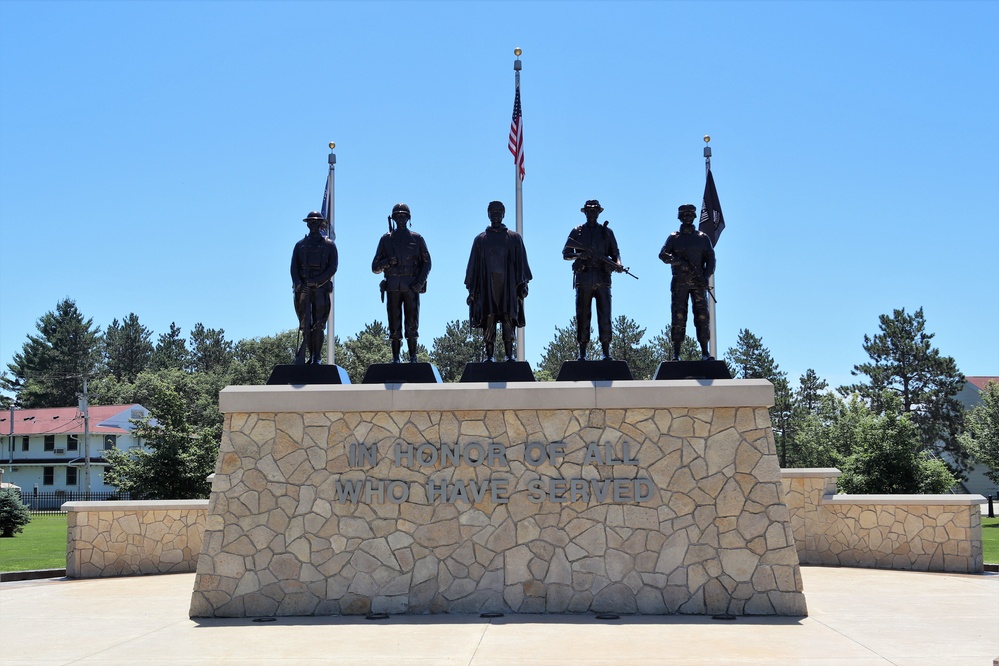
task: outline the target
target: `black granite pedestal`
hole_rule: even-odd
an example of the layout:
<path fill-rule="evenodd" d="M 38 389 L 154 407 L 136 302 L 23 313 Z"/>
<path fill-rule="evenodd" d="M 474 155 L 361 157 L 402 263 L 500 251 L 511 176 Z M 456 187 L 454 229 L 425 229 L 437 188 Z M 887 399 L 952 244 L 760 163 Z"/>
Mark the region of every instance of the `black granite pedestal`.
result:
<path fill-rule="evenodd" d="M 266 385 L 280 385 L 284 384 L 299 385 L 322 384 L 351 384 L 350 380 L 345 370 L 339 366 L 333 365 L 307 364 L 303 365 L 275 365 Z"/>
<path fill-rule="evenodd" d="M 529 363 L 525 361 L 494 361 L 492 362 L 474 362 L 466 364 L 461 377 L 459 381 L 463 383 L 482 382 L 534 382 L 535 379 Z"/>
<path fill-rule="evenodd" d="M 436 367 L 429 363 L 383 363 L 369 365 L 362 380 L 361 384 L 388 384 L 411 383 L 442 383 L 442 379 Z"/>
<path fill-rule="evenodd" d="M 632 380 L 633 376 L 628 365 L 625 361 L 613 360 L 575 360 L 563 362 L 555 381 L 605 381 Z"/>
<path fill-rule="evenodd" d="M 712 360 L 710 361 L 668 361 L 660 364 L 655 376 L 655 380 L 696 379 L 733 379 L 724 361 Z"/>

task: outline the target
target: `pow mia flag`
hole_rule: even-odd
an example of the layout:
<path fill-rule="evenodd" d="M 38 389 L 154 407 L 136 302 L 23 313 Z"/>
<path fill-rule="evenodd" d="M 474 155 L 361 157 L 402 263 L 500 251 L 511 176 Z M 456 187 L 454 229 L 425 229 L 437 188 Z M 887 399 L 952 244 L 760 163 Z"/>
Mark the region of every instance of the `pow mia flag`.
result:
<path fill-rule="evenodd" d="M 724 219 L 712 174 L 709 167 L 707 172 L 706 181 L 699 221 L 699 230 L 711 238 L 712 246 L 716 245 L 725 225 Z"/>

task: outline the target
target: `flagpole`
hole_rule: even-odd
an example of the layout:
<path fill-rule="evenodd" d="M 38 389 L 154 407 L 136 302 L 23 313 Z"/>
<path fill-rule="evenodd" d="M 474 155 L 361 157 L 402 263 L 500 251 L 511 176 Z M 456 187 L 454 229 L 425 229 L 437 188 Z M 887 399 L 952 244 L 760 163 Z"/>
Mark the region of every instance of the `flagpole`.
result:
<path fill-rule="evenodd" d="M 329 238 L 335 241 L 335 217 L 334 194 L 336 156 L 334 152 L 335 142 L 329 142 L 330 153 L 328 157 L 329 170 L 327 183 L 326 210 L 322 211 L 327 220 Z M 334 337 L 335 325 L 335 274 L 331 279 L 331 303 L 328 321 L 327 340 L 327 357 L 329 365 L 335 365 Z"/>
<path fill-rule="evenodd" d="M 522 187 L 523 181 L 520 174 L 520 167 L 519 160 L 515 158 L 515 195 L 516 229 L 517 233 L 523 237 L 523 196 Z M 525 360 L 525 331 L 523 327 L 517 328 L 517 360 L 521 362 Z M 516 57 L 514 64 L 515 78 L 515 91 L 519 95 L 520 81 L 520 74 L 522 67 L 520 57 L 522 50 L 518 47 L 513 50 Z"/>
<path fill-rule="evenodd" d="M 710 337 L 709 352 L 712 357 L 718 359 L 717 336 L 716 303 L 714 298 L 708 299 L 709 315 L 709 327 Z M 703 138 L 706 145 L 702 151 L 705 159 L 706 179 L 710 171 L 710 162 L 712 154 L 711 147 L 707 145 L 710 141 L 710 136 L 706 134 Z M 715 286 L 714 273 L 709 278 L 708 287 L 711 292 L 715 294 Z"/>

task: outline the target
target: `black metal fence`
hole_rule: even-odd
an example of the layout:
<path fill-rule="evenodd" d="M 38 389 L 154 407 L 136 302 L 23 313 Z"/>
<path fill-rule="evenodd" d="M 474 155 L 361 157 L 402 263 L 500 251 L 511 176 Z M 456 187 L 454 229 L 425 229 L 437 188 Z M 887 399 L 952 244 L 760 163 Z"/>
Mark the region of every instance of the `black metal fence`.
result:
<path fill-rule="evenodd" d="M 130 494 L 124 493 L 101 491 L 93 491 L 89 492 L 81 491 L 66 491 L 58 490 L 47 492 L 22 492 L 21 500 L 29 509 L 30 513 L 37 515 L 52 514 L 61 514 L 66 512 L 61 508 L 65 502 L 76 501 L 125 501 L 130 499 Z"/>

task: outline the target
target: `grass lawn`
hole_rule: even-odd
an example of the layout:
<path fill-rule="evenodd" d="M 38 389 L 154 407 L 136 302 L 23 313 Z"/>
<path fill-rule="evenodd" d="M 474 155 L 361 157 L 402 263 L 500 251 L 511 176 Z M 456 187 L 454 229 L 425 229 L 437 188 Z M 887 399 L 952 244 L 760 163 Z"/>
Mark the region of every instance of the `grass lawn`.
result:
<path fill-rule="evenodd" d="M 995 518 L 988 518 L 983 516 L 982 521 L 983 547 L 984 563 L 999 564 L 999 517 Z"/>
<path fill-rule="evenodd" d="M 66 568 L 67 518 L 65 514 L 33 516 L 31 522 L 24 526 L 23 531 L 12 538 L 0 538 L 0 571 L 4 572 L 28 570 Z"/>

